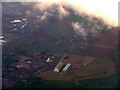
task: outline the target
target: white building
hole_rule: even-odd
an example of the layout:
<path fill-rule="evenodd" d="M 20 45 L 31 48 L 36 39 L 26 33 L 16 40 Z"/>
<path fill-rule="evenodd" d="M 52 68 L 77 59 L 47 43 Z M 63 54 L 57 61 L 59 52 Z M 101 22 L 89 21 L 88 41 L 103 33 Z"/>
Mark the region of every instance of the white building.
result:
<path fill-rule="evenodd" d="M 19 29 L 15 28 L 13 30 L 15 31 Z"/>
<path fill-rule="evenodd" d="M 69 62 L 63 69 L 63 71 L 67 71 L 68 69 L 71 65 Z"/>
<path fill-rule="evenodd" d="M 62 62 L 59 62 L 55 68 L 54 67 L 54 72 L 60 72 L 60 71 L 64 65 Z"/>
<path fill-rule="evenodd" d="M 10 22 L 12 23 L 20 23 L 22 21 L 18 19 L 19 20 L 14 20 Z"/>
<path fill-rule="evenodd" d="M 6 43 L 6 41 L 4 40 L 0 40 L 0 45 L 3 45 L 1 44 Z"/>
<path fill-rule="evenodd" d="M 52 59 L 51 61 L 49 57 L 46 61 L 47 62 L 52 62 Z"/>
<path fill-rule="evenodd" d="M 0 43 L 6 43 L 6 41 L 4 40 L 0 40 Z"/>
<path fill-rule="evenodd" d="M 24 18 L 21 20 L 25 21 L 28 19 Z"/>
<path fill-rule="evenodd" d="M 0 36 L 0 39 L 4 39 L 4 36 Z"/>

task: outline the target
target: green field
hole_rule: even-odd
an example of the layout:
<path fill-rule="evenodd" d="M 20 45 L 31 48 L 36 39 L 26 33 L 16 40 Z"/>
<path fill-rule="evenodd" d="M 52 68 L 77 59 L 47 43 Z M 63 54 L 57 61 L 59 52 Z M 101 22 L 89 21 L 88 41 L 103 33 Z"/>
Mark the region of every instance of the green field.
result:
<path fill-rule="evenodd" d="M 94 79 L 79 81 L 77 85 L 74 81 L 51 81 L 49 80 L 41 81 L 33 77 L 27 78 L 27 80 L 26 78 L 27 82 L 19 82 L 15 85 L 10 88 L 117 88 L 118 86 L 118 77 L 116 74 L 105 78 L 99 79 Z"/>
<path fill-rule="evenodd" d="M 116 75 L 114 75 L 100 79 L 96 79 L 86 80 L 79 82 L 83 85 L 80 86 L 83 88 L 118 88 L 118 75 L 114 74 Z"/>

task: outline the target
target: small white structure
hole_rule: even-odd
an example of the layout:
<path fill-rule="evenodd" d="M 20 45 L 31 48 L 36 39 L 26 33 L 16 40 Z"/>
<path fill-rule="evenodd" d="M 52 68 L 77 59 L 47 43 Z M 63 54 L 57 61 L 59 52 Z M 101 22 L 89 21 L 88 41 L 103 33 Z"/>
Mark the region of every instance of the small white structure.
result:
<path fill-rule="evenodd" d="M 23 65 L 16 65 L 17 68 L 19 68 L 23 67 Z"/>
<path fill-rule="evenodd" d="M 0 40 L 0 43 L 6 43 L 6 41 L 4 40 Z"/>
<path fill-rule="evenodd" d="M 89 45 L 86 43 L 84 43 L 84 45 Z"/>
<path fill-rule="evenodd" d="M 23 28 L 27 25 L 25 24 L 20 27 Z"/>
<path fill-rule="evenodd" d="M 13 24 L 13 26 L 16 26 L 16 24 Z"/>
<path fill-rule="evenodd" d="M 1 44 L 6 43 L 6 41 L 4 40 L 0 40 L 0 45 L 3 45 Z"/>
<path fill-rule="evenodd" d="M 71 65 L 69 62 L 63 69 L 63 71 L 67 71 L 68 69 Z"/>
<path fill-rule="evenodd" d="M 4 36 L 0 36 L 0 39 L 4 39 Z"/>
<path fill-rule="evenodd" d="M 22 21 L 18 19 L 19 20 L 14 20 L 10 22 L 12 23 L 20 23 Z"/>
<path fill-rule="evenodd" d="M 24 18 L 21 20 L 25 21 L 28 19 Z"/>
<path fill-rule="evenodd" d="M 51 61 L 49 57 L 46 61 L 47 62 L 52 62 L 52 59 Z"/>
<path fill-rule="evenodd" d="M 19 29 L 15 28 L 13 30 L 15 31 Z"/>
<path fill-rule="evenodd" d="M 30 62 L 32 61 L 27 61 L 28 64 L 32 63 Z"/>

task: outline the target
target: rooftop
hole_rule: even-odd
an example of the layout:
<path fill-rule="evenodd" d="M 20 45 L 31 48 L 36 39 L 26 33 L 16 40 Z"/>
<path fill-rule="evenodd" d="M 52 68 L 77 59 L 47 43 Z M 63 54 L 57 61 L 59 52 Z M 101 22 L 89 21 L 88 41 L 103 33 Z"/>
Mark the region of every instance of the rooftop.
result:
<path fill-rule="evenodd" d="M 69 63 L 62 69 L 65 71 L 72 65 Z"/>

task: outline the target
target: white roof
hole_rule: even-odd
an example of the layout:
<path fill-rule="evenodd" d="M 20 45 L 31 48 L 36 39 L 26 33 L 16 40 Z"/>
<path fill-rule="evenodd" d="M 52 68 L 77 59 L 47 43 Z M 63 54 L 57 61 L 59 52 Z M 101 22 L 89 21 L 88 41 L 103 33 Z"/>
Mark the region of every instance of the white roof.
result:
<path fill-rule="evenodd" d="M 71 65 L 69 62 L 68 64 L 62 69 L 66 71 Z"/>
<path fill-rule="evenodd" d="M 11 23 L 18 23 L 22 21 L 20 20 L 15 20 L 11 21 Z"/>
<path fill-rule="evenodd" d="M 45 61 L 47 62 L 51 62 L 50 58 L 49 58 Z"/>
<path fill-rule="evenodd" d="M 14 28 L 14 30 L 17 30 L 17 28 Z"/>
<path fill-rule="evenodd" d="M 31 63 L 31 61 L 28 61 L 28 63 Z"/>
<path fill-rule="evenodd" d="M 0 40 L 0 43 L 6 43 L 6 41 L 4 40 Z"/>
<path fill-rule="evenodd" d="M 1 39 L 5 37 L 4 36 L 0 36 Z"/>
<path fill-rule="evenodd" d="M 23 21 L 28 19 L 25 18 L 21 20 L 23 20 Z"/>

